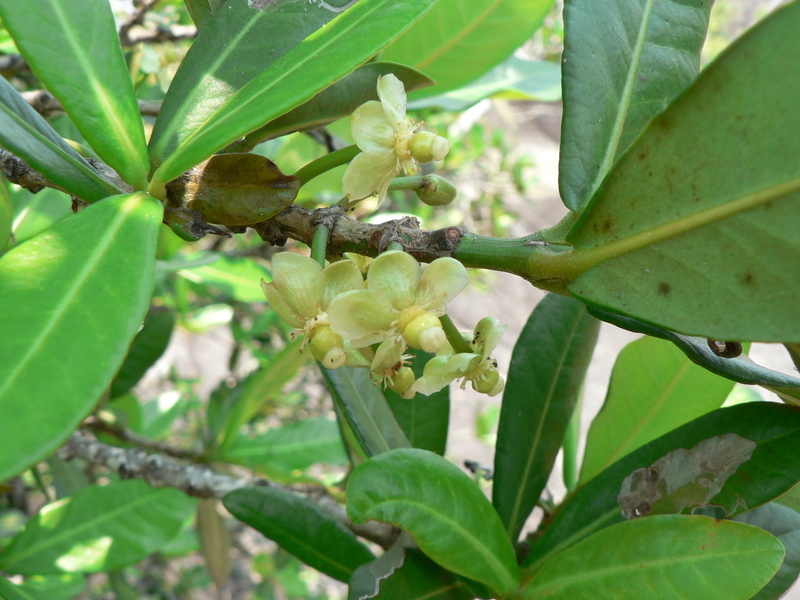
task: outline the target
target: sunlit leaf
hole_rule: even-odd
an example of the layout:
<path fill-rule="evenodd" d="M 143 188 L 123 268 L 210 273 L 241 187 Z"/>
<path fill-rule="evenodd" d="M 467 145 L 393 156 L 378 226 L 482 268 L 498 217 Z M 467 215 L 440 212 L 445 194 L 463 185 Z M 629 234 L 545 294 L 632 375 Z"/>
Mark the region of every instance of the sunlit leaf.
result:
<path fill-rule="evenodd" d="M 152 292 L 156 239 L 162 216 L 161 204 L 143 193 L 115 197 L 100 202 L 57 224 L 39 236 L 11 250 L 0 258 L 0 280 L 4 281 L 0 302 L 0 325 L 4 341 L 0 348 L 0 412 L 14 417 L 0 420 L 0 439 L 4 439 L 5 449 L 0 455 L 0 480 L 11 476 L 55 450 L 91 410 L 121 365 L 130 343 L 142 323 Z"/>
<path fill-rule="evenodd" d="M 640 600 L 644 598 L 657 598 L 661 600 L 685 600 L 689 598 L 702 598 L 710 600 L 747 600 L 767 582 L 779 568 L 784 554 L 783 546 L 775 537 L 758 528 L 723 520 L 719 521 L 701 516 L 662 516 L 635 520 L 615 525 L 597 533 L 548 561 L 523 591 L 522 600 Z"/>
<path fill-rule="evenodd" d="M 410 533 L 422 551 L 439 564 L 449 570 L 487 585 L 501 595 L 510 594 L 519 584 L 519 571 L 513 550 L 498 515 L 475 482 L 457 467 L 437 454 L 417 449 L 397 449 L 373 457 L 355 469 L 348 483 L 347 496 L 347 512 L 353 523 L 363 523 L 370 519 L 391 523 Z"/>
<path fill-rule="evenodd" d="M 90 486 L 72 497 L 49 504 L 33 518 L 0 557 L 0 568 L 7 573 L 40 574 L 67 572 L 97 572 L 115 569 L 138 562 L 159 548 L 178 532 L 184 521 L 194 510 L 195 500 L 176 490 L 170 489 L 154 489 L 142 481 L 133 480 L 114 482 L 104 486 Z"/>
<path fill-rule="evenodd" d="M 32 70 L 69 114 L 85 138 L 104 161 L 117 171 L 124 180 L 138 189 L 145 189 L 149 165 L 142 121 L 129 72 L 121 48 L 111 8 L 107 0 L 82 0 L 78 2 L 62 2 L 58 0 L 27 0 L 23 2 L 0 2 L 0 15 Z"/>

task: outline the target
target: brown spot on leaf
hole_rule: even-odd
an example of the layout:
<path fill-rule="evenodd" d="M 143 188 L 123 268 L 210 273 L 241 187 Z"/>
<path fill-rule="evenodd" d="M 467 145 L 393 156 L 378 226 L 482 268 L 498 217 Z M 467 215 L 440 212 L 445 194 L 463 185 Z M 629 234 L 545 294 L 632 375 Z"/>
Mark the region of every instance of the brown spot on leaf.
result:
<path fill-rule="evenodd" d="M 666 296 L 670 294 L 671 290 L 671 284 L 663 281 L 658 284 L 658 291 L 659 295 Z"/>

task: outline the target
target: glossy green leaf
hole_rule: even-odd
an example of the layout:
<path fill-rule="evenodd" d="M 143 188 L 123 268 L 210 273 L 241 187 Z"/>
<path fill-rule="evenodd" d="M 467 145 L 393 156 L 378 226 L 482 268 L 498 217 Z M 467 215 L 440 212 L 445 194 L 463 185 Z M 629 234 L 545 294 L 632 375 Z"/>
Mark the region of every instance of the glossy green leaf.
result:
<path fill-rule="evenodd" d="M 347 581 L 357 567 L 374 559 L 372 553 L 334 516 L 306 498 L 271 487 L 254 487 L 235 490 L 223 497 L 224 505 L 235 517 L 251 526 L 310 566 L 338 580 Z"/>
<path fill-rule="evenodd" d="M 486 98 L 494 97 L 512 100 L 535 100 L 543 102 L 554 102 L 561 99 L 561 69 L 557 63 L 542 61 L 532 61 L 512 56 L 494 68 L 485 75 L 466 85 L 446 93 L 422 98 L 409 103 L 409 108 L 416 109 L 437 106 L 449 111 L 460 112 Z"/>
<path fill-rule="evenodd" d="M 567 238 L 576 248 L 562 255 L 580 275 L 568 287 L 573 294 L 589 304 L 680 332 L 725 340 L 800 342 L 800 261 L 794 260 L 800 251 L 800 163 L 792 158 L 800 153 L 800 139 L 792 133 L 800 123 L 800 77 L 794 76 L 800 51 L 800 3 L 793 2 L 774 12 L 731 45 L 668 110 L 656 118 L 614 168 Z"/>
<path fill-rule="evenodd" d="M 218 10 L 219 0 L 195 0 L 210 5 L 216 15 L 201 30 L 178 70 L 163 101 L 149 144 L 152 165 L 156 167 L 241 88 L 299 42 L 336 16 L 330 10 L 300 2 L 280 2 L 263 11 L 255 9 L 247 2 L 231 2 L 222 10 Z"/>
<path fill-rule="evenodd" d="M 417 449 L 398 449 L 375 456 L 355 469 L 348 483 L 347 494 L 347 514 L 354 523 L 363 523 L 371 519 L 391 523 L 410 533 L 422 551 L 444 568 L 487 585 L 501 595 L 510 594 L 518 587 L 519 571 L 513 550 L 498 515 L 475 482 L 456 466 L 434 453 Z"/>
<path fill-rule="evenodd" d="M 371 562 L 360 566 L 353 574 L 349 582 L 348 593 L 348 600 L 472 600 L 474 597 L 462 582 L 432 561 L 417 549 L 405 548 L 398 543 Z"/>
<path fill-rule="evenodd" d="M 634 520 L 621 523 L 597 533 L 548 561 L 523 591 L 522 600 L 639 600 L 652 598 L 662 600 L 685 600 L 689 598 L 702 598 L 706 600 L 747 600 L 767 582 L 779 568 L 784 554 L 783 546 L 775 537 L 757 527 L 700 516 L 675 516 L 669 515 Z"/>
<path fill-rule="evenodd" d="M 179 270 L 178 274 L 202 288 L 206 288 L 210 291 L 220 293 L 234 300 L 241 302 L 265 302 L 264 294 L 259 284 L 262 278 L 270 280 L 269 271 L 259 262 L 251 258 L 237 257 L 228 257 L 221 254 L 210 253 L 214 259 L 210 263 Z"/>
<path fill-rule="evenodd" d="M 349 116 L 362 104 L 371 100 L 378 100 L 376 83 L 380 75 L 393 74 L 402 81 L 407 92 L 433 85 L 433 81 L 423 74 L 401 64 L 385 62 L 372 62 L 361 66 L 352 73 L 316 95 L 312 99 L 246 136 L 244 141 L 233 145 L 236 150 L 245 151 L 266 140 L 278 137 L 296 131 L 305 131 L 324 126 L 336 120 Z"/>
<path fill-rule="evenodd" d="M 241 435 L 223 455 L 224 460 L 248 466 L 267 466 L 287 470 L 304 469 L 316 463 L 343 465 L 347 463 L 347 458 L 337 424 L 333 420 L 322 418 L 312 418 L 270 429 L 264 433 L 253 435 Z"/>
<path fill-rule="evenodd" d="M 449 91 L 475 80 L 506 59 L 517 49 L 532 37 L 553 5 L 553 0 L 440 0 L 436 7 L 382 53 L 381 59 L 409 65 L 434 79 L 436 86 L 411 94 L 411 98 L 420 98 Z"/>
<path fill-rule="evenodd" d="M 800 410 L 776 403 L 756 402 L 715 410 L 641 447 L 617 462 L 576 490 L 563 506 L 531 551 L 524 564 L 527 574 L 535 572 L 547 558 L 575 544 L 592 533 L 623 520 L 621 509 L 617 499 L 624 479 L 638 469 L 648 467 L 669 453 L 679 449 L 693 449 L 702 441 L 728 434 L 734 434 L 757 445 L 749 459 L 738 467 L 725 481 L 719 493 L 709 499 L 708 505 L 719 507 L 730 518 L 774 499 L 792 487 L 800 477 L 800 464 L 796 459 L 795 449 L 800 442 Z"/>
<path fill-rule="evenodd" d="M 635 341 L 624 348 L 616 360 L 604 405 L 592 423 L 587 439 L 580 481 L 584 483 L 625 455 L 648 442 L 722 405 L 733 388 L 734 382 L 718 376 L 694 364 L 676 347 L 667 341 L 646 337 Z"/>
<path fill-rule="evenodd" d="M 737 382 L 750 385 L 759 385 L 777 394 L 787 400 L 800 397 L 800 378 L 790 376 L 764 367 L 753 362 L 744 354 L 734 358 L 725 358 L 714 353 L 710 348 L 707 339 L 680 334 L 627 317 L 589 306 L 589 312 L 602 319 L 623 328 L 670 341 L 683 351 L 691 361 L 714 373 Z"/>
<path fill-rule="evenodd" d="M 111 384 L 109 398 L 113 399 L 125 393 L 138 383 L 148 370 L 162 355 L 168 346 L 175 324 L 175 315 L 173 311 L 165 307 L 151 307 L 145 317 L 143 326 L 134 339 L 123 364 Z"/>
<path fill-rule="evenodd" d="M 18 244 L 39 234 L 57 222 L 73 214 L 71 207 L 72 202 L 70 196 L 53 188 L 46 188 L 35 194 L 18 187 L 11 189 L 11 203 L 14 210 L 13 230 L 14 241 Z"/>
<path fill-rule="evenodd" d="M 505 389 L 498 428 L 494 470 L 493 503 L 505 526 L 511 539 L 515 540 L 544 488 L 565 435 L 599 333 L 599 322 L 588 314 L 581 302 L 556 294 L 549 294 L 534 309 L 514 348 Z"/>
<path fill-rule="evenodd" d="M 800 572 L 800 515 L 794 510 L 777 502 L 772 502 L 737 516 L 737 521 L 760 527 L 775 536 L 784 546 L 786 554 L 779 570 L 766 586 L 753 596 L 751 600 L 777 600 L 794 584 Z"/>
<path fill-rule="evenodd" d="M 383 393 L 394 416 L 412 447 L 424 449 L 443 455 L 446 448 L 450 409 L 450 389 L 448 386 L 428 396 L 417 394 L 411 399 L 404 398 L 387 388 Z M 433 355 L 420 350 L 415 350 L 416 355 L 410 365 L 417 377 L 422 376 L 425 364 Z"/>
<path fill-rule="evenodd" d="M 15 584 L 0 575 L 0 598 L 7 600 L 71 600 L 80 595 L 86 589 L 86 579 L 81 575 L 64 574 L 56 576 L 36 576 L 28 578 L 21 584 Z"/>
<path fill-rule="evenodd" d="M 4 341 L 0 348 L 0 413 L 14 416 L 0 421 L 0 439 L 4 439 L 5 449 L 0 455 L 0 480 L 17 473 L 56 449 L 94 406 L 118 369 L 147 309 L 152 289 L 156 240 L 162 217 L 162 205 L 143 193 L 115 197 L 93 205 L 48 229 L 45 233 L 11 250 L 0 258 L 0 280 L 4 281 L 0 302 L 0 326 Z"/>
<path fill-rule="evenodd" d="M 274 61 L 234 94 L 209 117 L 200 121 L 191 112 L 189 118 L 196 129 L 164 160 L 153 175 L 155 186 L 171 180 L 235 140 L 251 132 L 300 105 L 368 60 L 403 32 L 432 7 L 436 0 L 361 0 Z M 160 146 L 151 146 L 157 159 L 161 154 Z M 227 38 L 226 43 L 232 44 L 232 40 Z"/>
<path fill-rule="evenodd" d="M 699 71 L 700 53 L 705 37 L 712 1 L 706 0 L 613 0 L 602 2 L 594 0 L 566 0 L 564 8 L 563 100 L 564 104 L 559 180 L 561 196 L 568 208 L 577 212 L 588 202 L 618 158 L 625 152 L 651 119 L 666 108 L 670 102 L 694 80 Z"/>
<path fill-rule="evenodd" d="M 350 426 L 363 450 L 371 457 L 391 449 L 409 447 L 409 442 L 394 416 L 380 388 L 374 384 L 367 369 L 352 367 L 343 367 L 333 370 L 321 368 L 335 404 Z"/>
<path fill-rule="evenodd" d="M 59 0 L 29 0 L 18 2 L 6 0 L 0 3 L 0 14 L 21 52 L 35 74 L 58 100 L 74 121 L 80 132 L 102 159 L 119 173 L 124 180 L 138 189 L 145 189 L 149 165 L 142 121 L 129 72 L 124 59 L 111 8 L 107 0 L 83 0 L 79 2 L 63 2 Z"/>
<path fill-rule="evenodd" d="M 0 569 L 8 573 L 41 574 L 67 572 L 97 572 L 119 568 L 139 561 L 156 551 L 179 531 L 184 521 L 194 510 L 195 500 L 176 490 L 170 489 L 155 489 L 138 480 L 112 482 L 104 486 L 92 486 L 78 492 L 75 496 L 49 504 L 27 524 L 25 530 L 18 535 L 0 558 Z"/>
<path fill-rule="evenodd" d="M 39 171 L 52 182 L 87 202 L 93 202 L 114 194 L 119 194 L 119 190 L 111 183 L 104 179 L 74 150 L 53 130 L 50 126 L 19 94 L 4 78 L 0 77 L 0 141 L 4 147 L 25 160 L 27 164 Z"/>

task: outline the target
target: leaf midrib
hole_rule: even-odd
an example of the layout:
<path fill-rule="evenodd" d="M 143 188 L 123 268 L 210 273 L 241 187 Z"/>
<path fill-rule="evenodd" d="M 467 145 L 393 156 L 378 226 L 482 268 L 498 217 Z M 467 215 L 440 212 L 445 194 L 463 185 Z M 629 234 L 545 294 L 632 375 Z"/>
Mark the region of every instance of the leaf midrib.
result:
<path fill-rule="evenodd" d="M 76 535 L 106 521 L 113 521 L 116 516 L 124 512 L 136 509 L 143 504 L 153 501 L 154 493 L 149 493 L 145 495 L 135 498 L 127 504 L 122 505 L 99 513 L 95 518 L 91 518 L 74 527 L 68 527 L 60 534 L 53 536 L 49 536 L 38 543 L 33 544 L 25 550 L 9 555 L 12 560 L 10 563 L 5 563 L 5 568 L 19 563 L 32 554 L 39 551 L 41 548 L 56 547 L 64 538 L 75 538 Z M 64 510 L 69 511 L 72 505 L 71 501 Z M 147 490 L 150 492 L 155 490 Z M 40 530 L 44 533 L 43 529 Z"/>
<path fill-rule="evenodd" d="M 576 277 L 596 264 L 623 254 L 640 249 L 731 217 L 739 213 L 756 208 L 771 201 L 780 199 L 790 194 L 800 191 L 800 176 L 783 182 L 766 187 L 756 192 L 739 197 L 698 212 L 678 218 L 672 221 L 609 243 L 589 248 L 580 248 L 580 239 L 575 240 L 576 246 L 574 250 L 553 255 L 553 263 L 564 263 L 565 271 Z"/>
<path fill-rule="evenodd" d="M 457 520 L 437 511 L 432 507 L 422 502 L 404 496 L 386 499 L 381 501 L 374 502 L 369 510 L 361 515 L 365 520 L 374 519 L 384 521 L 402 528 L 404 523 L 394 522 L 387 519 L 383 519 L 373 514 L 375 510 L 387 504 L 390 510 L 392 503 L 407 504 L 417 508 L 420 513 L 428 515 L 433 518 L 437 517 L 447 525 L 446 530 L 450 532 L 461 532 L 461 537 L 468 541 L 478 554 L 484 558 L 495 573 L 504 580 L 503 588 L 496 591 L 507 593 L 517 585 L 517 576 L 507 569 L 507 564 L 488 548 Z M 505 537 L 500 537 L 499 542 L 507 541 Z M 408 531 L 412 536 L 416 538 L 415 533 Z"/>
<path fill-rule="evenodd" d="M 137 177 L 143 181 L 145 163 L 137 159 L 146 157 L 146 150 L 133 143 L 133 139 L 138 137 L 135 132 L 130 132 L 126 126 L 120 119 L 119 105 L 114 101 L 98 78 L 93 62 L 89 60 L 83 49 L 82 45 L 76 40 L 74 34 L 75 30 L 62 10 L 59 1 L 51 2 L 52 10 L 62 24 L 64 36 L 78 62 L 92 89 L 99 102 L 101 113 L 105 114 L 107 123 L 111 125 L 115 140 L 123 149 L 123 156 L 134 159 L 132 163 L 125 167 L 135 169 Z"/>
<path fill-rule="evenodd" d="M 46 321 L 34 343 L 30 345 L 28 350 L 18 362 L 16 367 L 7 378 L 4 384 L 0 385 L 0 401 L 15 381 L 51 335 L 56 326 L 61 320 L 78 293 L 84 288 L 87 280 L 94 271 L 96 266 L 104 259 L 109 248 L 115 247 L 114 239 L 121 226 L 133 211 L 125 206 L 129 202 L 125 202 L 115 216 L 109 223 L 103 235 L 97 239 L 90 257 L 78 271 L 75 280 L 75 284 L 63 295 L 53 311 L 50 319 Z"/>
<path fill-rule="evenodd" d="M 522 483 L 517 492 L 509 520 L 508 529 L 509 533 L 513 533 L 517 528 L 516 522 L 519 516 L 520 506 L 527 487 L 527 483 L 529 476 L 539 444 L 543 428 L 551 406 L 554 392 L 564 365 L 566 358 L 570 351 L 570 346 L 582 319 L 580 312 L 574 322 L 565 344 L 564 349 L 559 358 L 558 366 L 553 375 L 546 398 L 544 414 L 538 423 L 536 433 L 530 448 L 521 479 Z"/>

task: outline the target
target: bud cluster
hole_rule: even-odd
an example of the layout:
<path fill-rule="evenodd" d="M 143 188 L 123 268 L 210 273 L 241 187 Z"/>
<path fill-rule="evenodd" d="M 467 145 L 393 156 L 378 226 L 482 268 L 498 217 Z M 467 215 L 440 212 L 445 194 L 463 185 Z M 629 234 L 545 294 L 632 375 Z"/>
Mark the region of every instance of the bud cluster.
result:
<path fill-rule="evenodd" d="M 473 335 L 464 337 L 470 352 L 456 352 L 448 340 L 439 318 L 445 314 L 449 302 L 465 288 L 468 278 L 465 268 L 453 258 L 439 258 L 424 268 L 410 255 L 401 251 L 388 251 L 370 262 L 365 279 L 355 262 L 347 259 L 333 263 L 324 268 L 313 259 L 286 252 L 273 257 L 273 282 L 261 284 L 267 300 L 287 324 L 300 330 L 314 357 L 330 370 L 346 365 L 369 368 L 374 379 L 406 398 L 412 398 L 418 392 L 428 396 L 457 379 L 463 379 L 462 388 L 468 380 L 476 391 L 493 395 L 503 390 L 504 382 L 497 369 L 497 363 L 490 357 L 505 328 L 491 318 L 481 319 Z M 413 348 L 437 355 L 425 365 L 423 376 L 417 380 L 408 363 Z"/>

